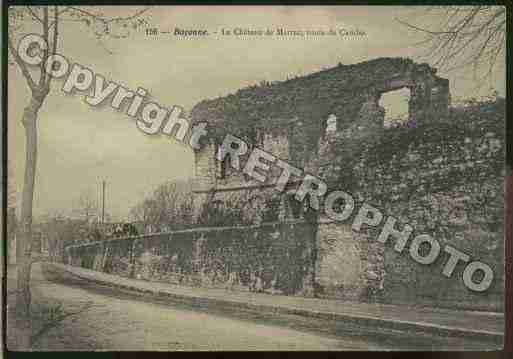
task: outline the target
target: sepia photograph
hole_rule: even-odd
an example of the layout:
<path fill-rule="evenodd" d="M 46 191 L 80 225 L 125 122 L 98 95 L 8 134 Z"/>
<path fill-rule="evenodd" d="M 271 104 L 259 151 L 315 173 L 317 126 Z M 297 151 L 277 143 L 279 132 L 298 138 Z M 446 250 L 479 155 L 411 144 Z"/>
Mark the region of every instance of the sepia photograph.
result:
<path fill-rule="evenodd" d="M 505 234 L 505 193 L 512 193 L 512 182 L 506 183 L 506 25 L 512 10 L 504 5 L 432 6 L 384 5 L 281 6 L 133 5 L 92 6 L 11 4 L 3 7 L 4 43 L 4 190 L 3 347 L 9 351 L 501 351 L 505 342 Z"/>

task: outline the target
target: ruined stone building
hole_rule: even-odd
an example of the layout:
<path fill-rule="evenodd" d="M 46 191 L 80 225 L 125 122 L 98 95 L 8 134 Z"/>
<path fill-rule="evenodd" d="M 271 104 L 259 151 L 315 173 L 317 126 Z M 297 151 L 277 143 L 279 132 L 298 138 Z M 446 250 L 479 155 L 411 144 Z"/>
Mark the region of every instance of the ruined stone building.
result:
<path fill-rule="evenodd" d="M 199 103 L 192 111 L 192 121 L 207 121 L 214 132 L 233 134 L 287 162 L 312 174 L 316 174 L 338 188 L 348 190 L 347 176 L 341 178 L 333 163 L 347 162 L 341 167 L 350 172 L 352 160 L 361 155 L 366 141 L 378 141 L 383 135 L 385 109 L 379 105 L 381 96 L 385 93 L 403 88 L 410 89 L 408 122 L 417 125 L 446 117 L 450 100 L 448 80 L 436 76 L 436 71 L 426 64 L 417 64 L 410 60 L 399 58 L 382 58 L 353 65 L 341 65 L 303 77 L 282 82 L 243 89 L 232 95 Z M 278 178 L 281 168 L 270 177 L 270 183 L 263 184 L 215 160 L 215 155 L 221 143 L 217 136 L 196 155 L 195 195 L 200 203 L 207 201 L 214 206 L 225 206 L 227 210 L 239 205 L 245 225 L 304 219 L 303 205 L 296 202 L 292 194 L 277 193 L 272 182 Z M 369 285 L 382 286 L 382 270 L 373 263 L 368 249 L 354 239 L 349 224 L 331 224 L 324 218 L 315 218 L 315 238 L 305 239 L 314 241 L 318 256 L 327 251 L 326 244 L 338 242 L 339 249 L 344 252 L 337 270 L 339 278 L 331 278 L 337 274 L 325 269 L 328 264 L 316 260 L 315 277 L 311 286 L 336 295 L 337 289 L 345 285 L 345 296 L 349 287 L 356 296 L 366 291 Z"/>
<path fill-rule="evenodd" d="M 503 148 L 504 102 L 496 101 L 477 108 L 457 109 L 450 107 L 449 82 L 436 75 L 436 69 L 401 58 L 381 58 L 353 65 L 342 65 L 297 78 L 245 88 L 227 96 L 198 103 L 191 111 L 192 122 L 207 121 L 209 133 L 201 149 L 195 152 L 194 205 L 197 228 L 70 248 L 67 262 L 118 274 L 182 284 L 221 287 L 237 290 L 251 290 L 285 294 L 402 303 L 419 303 L 493 309 L 502 306 L 503 283 L 502 278 Z M 219 162 L 214 157 L 225 134 L 232 134 L 290 164 L 324 180 L 330 188 L 351 192 L 358 203 L 368 202 L 402 223 L 409 223 L 420 233 L 431 233 L 443 244 L 448 243 L 493 266 L 497 275 L 487 294 L 470 292 L 461 282 L 461 268 L 456 268 L 454 278 L 442 277 L 440 264 L 448 259 L 443 254 L 435 265 L 423 266 L 412 262 L 410 258 L 376 241 L 379 232 L 371 230 L 356 232 L 351 229 L 351 221 L 333 222 L 321 212 L 313 212 L 293 198 L 298 184 L 293 179 L 284 192 L 276 191 L 274 182 L 282 171 L 272 166 L 265 184 L 231 168 L 228 161 Z M 384 128 L 385 110 L 379 105 L 382 94 L 407 87 L 410 93 L 407 124 L 399 128 Z"/>
<path fill-rule="evenodd" d="M 333 137 L 346 138 L 348 151 L 354 142 L 357 146 L 362 139 L 369 140 L 381 138 L 384 126 L 384 110 L 379 104 L 381 96 L 385 93 L 403 88 L 410 89 L 408 122 L 415 126 L 446 117 L 450 100 L 448 80 L 436 76 L 436 70 L 425 64 L 417 64 L 408 59 L 396 58 L 382 58 L 353 65 L 340 65 L 333 68 L 290 80 L 242 89 L 231 95 L 213 100 L 203 101 L 194 107 L 191 114 L 193 122 L 207 121 L 210 131 L 220 135 L 227 133 L 236 135 L 284 160 L 301 168 L 312 170 L 326 161 L 330 151 L 326 146 Z M 196 154 L 196 188 L 198 193 L 205 191 L 241 191 L 256 185 L 235 173 L 227 173 L 229 166 L 215 163 L 213 157 L 219 145 L 219 136 Z"/>

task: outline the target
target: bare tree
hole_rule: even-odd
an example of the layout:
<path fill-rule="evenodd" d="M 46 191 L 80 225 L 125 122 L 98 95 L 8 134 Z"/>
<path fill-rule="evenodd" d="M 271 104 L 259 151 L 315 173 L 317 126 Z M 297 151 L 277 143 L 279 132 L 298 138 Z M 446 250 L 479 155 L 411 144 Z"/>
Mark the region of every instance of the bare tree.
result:
<path fill-rule="evenodd" d="M 26 349 L 31 347 L 30 294 L 30 272 L 31 268 L 30 247 L 29 243 L 32 235 L 32 207 L 37 159 L 37 125 L 38 113 L 45 101 L 51 89 L 52 77 L 46 73 L 44 65 L 49 56 L 56 54 L 66 30 L 65 25 L 70 22 L 80 23 L 93 32 L 99 41 L 106 36 L 119 38 L 128 36 L 129 29 L 133 29 L 146 23 L 142 16 L 149 8 L 144 8 L 124 17 L 109 17 L 97 7 L 53 6 L 17 6 L 8 8 L 9 29 L 8 38 L 8 46 L 11 57 L 10 62 L 19 68 L 31 93 L 31 97 L 25 109 L 21 120 L 25 129 L 26 151 L 19 234 L 17 238 L 17 264 L 16 337 L 18 349 Z M 17 52 L 15 44 L 18 39 L 27 34 L 36 32 L 42 36 L 48 45 L 47 49 L 43 50 L 41 66 L 37 68 L 28 68 Z"/>
<path fill-rule="evenodd" d="M 486 77 L 493 73 L 501 54 L 505 53 L 506 37 L 506 6 L 432 6 L 421 12 L 423 20 L 417 16 L 413 19 L 396 19 L 402 24 L 413 30 L 422 34 L 425 38 L 418 44 L 426 47 L 425 56 L 433 61 L 434 66 L 450 70 L 465 67 L 473 67 L 475 76 L 483 70 Z"/>
<path fill-rule="evenodd" d="M 150 225 L 154 228 L 161 230 L 165 228 L 174 229 L 178 229 L 191 224 L 192 220 L 192 194 L 189 183 L 175 182 L 170 181 L 160 185 L 146 198 L 137 205 L 131 209 L 130 213 L 132 218 L 146 226 Z"/>

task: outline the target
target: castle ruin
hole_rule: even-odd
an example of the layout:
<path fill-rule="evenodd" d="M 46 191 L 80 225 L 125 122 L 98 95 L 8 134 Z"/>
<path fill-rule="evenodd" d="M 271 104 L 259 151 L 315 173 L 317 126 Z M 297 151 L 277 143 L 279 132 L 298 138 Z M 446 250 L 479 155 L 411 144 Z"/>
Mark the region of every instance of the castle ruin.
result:
<path fill-rule="evenodd" d="M 293 198 L 294 183 L 286 193 L 277 193 L 273 182 L 263 184 L 231 168 L 226 162 L 218 162 L 215 158 L 222 134 L 229 133 L 244 139 L 251 146 L 265 150 L 282 160 L 324 180 L 334 188 L 356 190 L 350 185 L 352 165 L 362 153 L 366 143 L 379 141 L 383 135 L 385 111 L 378 103 L 384 93 L 404 88 L 410 89 L 408 125 L 416 126 L 442 119 L 447 115 L 450 98 L 448 80 L 436 76 L 436 70 L 425 64 L 417 64 L 406 58 L 382 58 L 353 65 L 341 65 L 306 76 L 272 84 L 267 83 L 237 91 L 237 93 L 220 98 L 201 102 L 193 108 L 191 115 L 193 122 L 207 121 L 213 135 L 207 145 L 195 153 L 195 169 L 194 190 L 198 206 L 207 202 L 212 206 L 231 208 L 238 203 L 244 224 L 251 225 L 280 221 L 306 220 L 315 228 L 307 246 L 310 256 L 325 256 L 331 246 L 338 246 L 340 251 L 345 253 L 341 259 L 327 257 L 326 261 L 341 261 L 336 272 L 325 268 L 331 265 L 315 259 L 315 268 L 311 268 L 311 278 L 306 278 L 302 288 L 304 292 L 311 292 L 317 289 L 337 295 L 337 289 L 351 290 L 356 297 L 368 292 L 369 287 L 383 287 L 383 267 L 382 249 L 351 232 L 350 224 L 331 223 L 327 218 L 317 217 L 307 219 L 305 207 Z M 270 178 L 276 180 L 280 174 L 280 169 L 275 169 Z M 350 174 L 342 177 L 338 175 L 342 167 Z"/>
<path fill-rule="evenodd" d="M 352 65 L 340 65 L 326 70 L 276 83 L 262 83 L 223 97 L 198 103 L 191 111 L 192 122 L 208 122 L 208 132 L 201 149 L 195 152 L 194 205 L 194 228 L 67 247 L 65 262 L 118 275 L 188 285 L 285 294 L 356 300 L 500 310 L 503 304 L 503 182 L 505 105 L 502 100 L 467 108 L 450 107 L 449 81 L 439 77 L 431 66 L 400 58 L 382 58 Z M 266 151 L 281 160 L 325 181 L 330 190 L 341 190 L 352 194 L 357 206 L 365 202 L 375 206 L 386 216 L 394 216 L 399 226 L 409 224 L 419 233 L 430 233 L 443 245 L 451 245 L 492 266 L 497 276 L 486 293 L 471 292 L 460 280 L 463 266 L 456 267 L 450 279 L 441 274 L 441 265 L 447 261 L 447 253 L 441 253 L 434 265 L 423 265 L 413 262 L 405 249 L 402 254 L 376 240 L 382 225 L 356 232 L 351 227 L 352 218 L 338 223 L 293 198 L 299 183 L 292 177 L 284 191 L 277 191 L 275 182 L 282 168 L 272 166 L 266 183 L 262 183 L 231 167 L 229 156 L 222 162 L 216 160 L 216 153 L 226 133 L 244 139 L 250 148 L 240 162 L 245 163 L 253 147 Z M 379 105 L 382 94 L 402 88 L 410 89 L 408 120 L 402 127 L 390 128 L 384 125 L 385 110 Z"/>

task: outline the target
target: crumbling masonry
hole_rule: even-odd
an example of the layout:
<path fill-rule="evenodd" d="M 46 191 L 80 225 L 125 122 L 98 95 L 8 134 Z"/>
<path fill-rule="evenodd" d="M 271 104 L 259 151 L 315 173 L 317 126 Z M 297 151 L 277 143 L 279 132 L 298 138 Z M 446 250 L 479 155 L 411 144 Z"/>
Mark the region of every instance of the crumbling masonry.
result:
<path fill-rule="evenodd" d="M 354 65 L 342 65 L 303 77 L 275 84 L 268 84 L 240 90 L 234 95 L 199 103 L 192 111 L 192 121 L 208 121 L 210 129 L 221 134 L 227 131 L 289 163 L 329 182 L 332 188 L 348 190 L 353 176 L 351 166 L 362 153 L 365 143 L 379 141 L 383 135 L 385 110 L 379 105 L 381 94 L 407 87 L 411 94 L 409 104 L 409 124 L 420 125 L 446 116 L 450 99 L 448 81 L 435 75 L 436 71 L 425 64 L 416 64 L 410 60 L 397 58 L 383 58 Z M 328 218 L 314 216 L 310 220 L 315 229 L 312 233 L 316 237 L 297 239 L 306 242 L 307 257 L 314 257 L 311 271 L 301 287 L 304 294 L 325 294 L 348 297 L 361 297 L 383 286 L 383 247 L 363 234 L 352 233 L 349 224 L 331 223 Z M 198 203 L 209 202 L 218 206 L 239 204 L 245 224 L 254 224 L 277 221 L 309 220 L 305 215 L 303 206 L 295 202 L 293 195 L 277 193 L 272 183 L 262 184 L 213 159 L 220 144 L 219 137 L 213 136 L 211 143 L 196 154 L 195 191 Z M 348 175 L 340 178 L 337 168 L 341 163 Z M 337 247 L 340 258 L 333 256 L 333 247 Z M 275 182 L 281 170 L 269 177 Z M 292 209 L 302 207 L 298 212 Z"/>
<path fill-rule="evenodd" d="M 382 58 L 352 65 L 342 65 L 295 79 L 245 88 L 225 97 L 199 102 L 190 113 L 193 122 L 207 121 L 209 125 L 208 141 L 195 154 L 195 229 L 122 239 L 69 248 L 66 262 L 122 275 L 181 284 L 286 294 L 362 300 L 378 300 L 399 303 L 424 303 L 496 310 L 502 306 L 503 286 L 502 277 L 503 145 L 504 103 L 497 101 L 476 109 L 451 109 L 448 80 L 440 78 L 430 66 L 399 58 Z M 228 133 L 326 181 L 330 190 L 341 190 L 352 193 L 359 207 L 364 201 L 424 233 L 431 233 L 443 244 L 448 243 L 493 266 L 497 277 L 486 293 L 471 293 L 461 282 L 461 268 L 456 268 L 453 278 L 444 278 L 440 272 L 440 263 L 424 267 L 376 241 L 379 228 L 356 232 L 351 229 L 352 217 L 343 222 L 334 222 L 293 199 L 297 184 L 292 181 L 284 193 L 277 191 L 273 183 L 282 170 L 271 166 L 268 183 L 262 184 L 216 160 L 214 155 L 224 136 Z M 384 128 L 384 109 L 378 104 L 382 94 L 402 88 L 410 89 L 409 117 L 404 127 Z M 448 258 L 440 255 L 440 262 Z"/>

